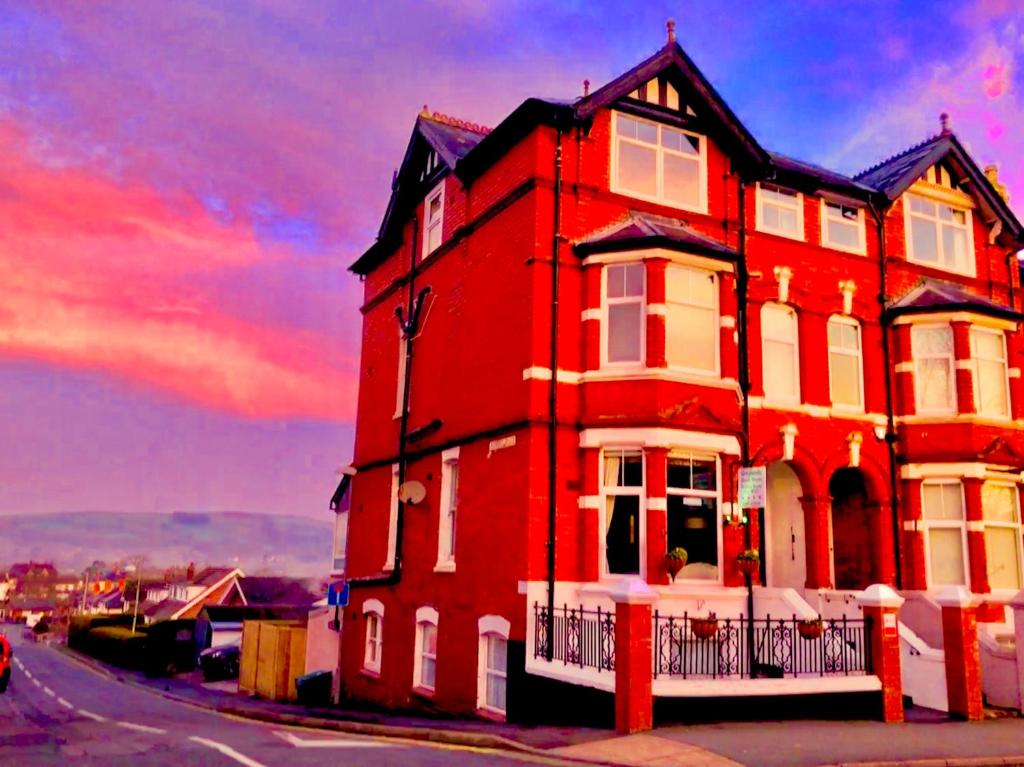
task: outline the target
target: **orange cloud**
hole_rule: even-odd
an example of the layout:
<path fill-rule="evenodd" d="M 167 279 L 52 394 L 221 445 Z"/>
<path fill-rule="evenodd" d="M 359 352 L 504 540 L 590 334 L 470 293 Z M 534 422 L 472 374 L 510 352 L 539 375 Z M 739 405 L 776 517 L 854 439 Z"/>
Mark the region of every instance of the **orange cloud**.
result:
<path fill-rule="evenodd" d="M 20 138 L 10 125 L 0 125 L 0 222 L 0 356 L 38 359 L 64 366 L 99 369 L 210 406 L 254 417 L 344 420 L 353 416 L 356 385 L 355 363 L 338 357 L 337 340 L 321 330 L 290 330 L 234 316 L 220 306 L 210 278 L 244 278 L 247 269 L 290 258 L 258 241 L 246 224 L 223 225 L 188 198 L 168 199 L 145 187 L 120 185 L 82 169 L 50 169 L 26 160 Z"/>

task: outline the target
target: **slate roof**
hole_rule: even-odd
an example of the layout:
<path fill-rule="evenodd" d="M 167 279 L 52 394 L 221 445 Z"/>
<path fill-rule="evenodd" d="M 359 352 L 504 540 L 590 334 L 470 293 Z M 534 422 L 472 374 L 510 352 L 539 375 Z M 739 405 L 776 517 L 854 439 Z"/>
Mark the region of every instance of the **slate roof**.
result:
<path fill-rule="evenodd" d="M 896 197 L 928 168 L 944 156 L 951 148 L 951 134 L 940 134 L 896 154 L 856 175 L 856 180 L 884 194 L 892 200 Z"/>
<path fill-rule="evenodd" d="M 206 605 L 199 613 L 200 618 L 206 617 L 211 623 L 235 623 L 247 620 L 304 620 L 308 618 L 309 607 L 291 605 L 221 606 Z"/>
<path fill-rule="evenodd" d="M 184 601 L 167 598 L 157 603 L 144 608 L 143 613 L 147 618 L 157 621 L 171 618 L 177 612 L 187 604 Z"/>
<path fill-rule="evenodd" d="M 325 590 L 319 588 L 319 583 L 315 580 L 280 577 L 245 577 L 238 580 L 239 587 L 248 605 L 291 605 L 308 607 L 321 598 Z"/>
<path fill-rule="evenodd" d="M 663 248 L 707 255 L 732 261 L 738 257 L 738 253 L 723 243 L 696 231 L 679 220 L 643 213 L 633 213 L 624 220 L 581 239 L 574 248 L 580 256 L 596 253 L 618 252 L 643 248 Z"/>
<path fill-rule="evenodd" d="M 933 279 L 924 279 L 904 296 L 893 302 L 887 308 L 887 313 L 891 316 L 962 310 L 997 317 L 1016 320 L 1024 319 L 1024 315 L 1007 306 L 984 297 L 971 293 L 961 286 Z"/>
<path fill-rule="evenodd" d="M 476 147 L 489 131 L 487 128 L 444 116 L 436 112 L 430 115 L 421 113 L 417 121 L 417 128 L 430 145 L 437 151 L 441 158 L 449 168 L 454 168 L 457 162 L 467 155 L 469 151 Z"/>
<path fill-rule="evenodd" d="M 815 182 L 814 186 L 848 193 L 859 198 L 867 198 L 875 191 L 873 188 L 849 176 L 813 163 L 793 158 L 777 152 L 769 152 L 773 167 L 787 175 L 799 176 Z"/>
<path fill-rule="evenodd" d="M 194 577 L 190 583 L 197 586 L 208 587 L 212 586 L 222 580 L 235 571 L 235 568 L 225 567 L 208 567 L 201 571 Z"/>

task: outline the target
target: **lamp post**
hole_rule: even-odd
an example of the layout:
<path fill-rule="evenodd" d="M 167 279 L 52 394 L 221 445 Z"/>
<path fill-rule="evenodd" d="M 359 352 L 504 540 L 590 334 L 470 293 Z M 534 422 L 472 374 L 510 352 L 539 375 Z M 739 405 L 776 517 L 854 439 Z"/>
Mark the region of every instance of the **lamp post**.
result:
<path fill-rule="evenodd" d="M 141 572 L 139 568 L 136 564 L 128 564 L 125 568 L 126 572 L 135 574 L 136 584 L 136 590 L 133 608 L 132 633 L 136 633 L 137 622 L 141 583 Z"/>

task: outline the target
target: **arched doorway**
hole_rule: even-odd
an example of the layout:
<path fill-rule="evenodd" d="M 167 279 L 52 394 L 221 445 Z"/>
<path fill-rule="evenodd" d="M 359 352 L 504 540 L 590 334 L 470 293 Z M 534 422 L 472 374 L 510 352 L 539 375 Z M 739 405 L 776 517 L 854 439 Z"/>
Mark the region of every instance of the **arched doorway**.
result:
<path fill-rule="evenodd" d="M 800 499 L 804 494 L 800 479 L 790 466 L 780 460 L 767 466 L 766 549 L 766 565 L 767 585 L 774 587 L 790 587 L 802 592 L 805 586 L 807 576 L 804 513 Z"/>
<path fill-rule="evenodd" d="M 877 555 L 874 544 L 875 515 L 878 511 L 878 503 L 870 497 L 869 486 L 864 473 L 858 468 L 849 467 L 836 470 L 829 481 L 829 493 L 831 497 L 831 531 L 835 587 L 841 590 L 859 590 L 879 581 Z"/>

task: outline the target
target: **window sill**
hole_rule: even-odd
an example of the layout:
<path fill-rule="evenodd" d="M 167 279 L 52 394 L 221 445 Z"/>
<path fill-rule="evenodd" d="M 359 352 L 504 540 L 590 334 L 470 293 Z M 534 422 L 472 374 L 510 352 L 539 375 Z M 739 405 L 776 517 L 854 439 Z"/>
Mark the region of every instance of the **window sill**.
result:
<path fill-rule="evenodd" d="M 650 195 L 646 195 L 622 189 L 613 184 L 608 187 L 611 193 L 635 200 L 639 200 L 663 207 L 678 211 L 683 211 L 703 215 L 709 215 L 709 210 L 706 201 L 702 205 L 689 206 Z"/>
<path fill-rule="evenodd" d="M 456 563 L 453 561 L 442 561 L 435 564 L 434 571 L 436 573 L 454 573 L 456 570 Z"/>
<path fill-rule="evenodd" d="M 505 722 L 507 718 L 507 713 L 486 707 L 487 706 L 479 706 L 477 712 L 480 717 L 497 722 Z"/>
<path fill-rule="evenodd" d="M 379 669 L 374 670 L 374 669 L 365 666 L 360 669 L 360 674 L 365 677 L 375 680 L 379 680 L 381 676 L 381 673 Z"/>
<path fill-rule="evenodd" d="M 803 234 L 791 233 L 779 230 L 772 230 L 759 225 L 755 230 L 758 233 L 778 237 L 792 241 L 802 242 L 806 242 L 806 238 Z"/>
<path fill-rule="evenodd" d="M 851 255 L 862 256 L 862 257 L 867 255 L 866 247 L 856 248 L 850 248 L 824 242 L 820 242 L 821 247 L 827 249 Z"/>
<path fill-rule="evenodd" d="M 736 389 L 738 385 L 734 378 L 715 375 L 709 375 L 686 373 L 679 369 L 668 367 L 630 367 L 618 368 L 605 366 L 599 369 L 583 372 L 580 376 L 580 383 L 592 382 L 647 379 L 652 380 L 662 380 L 692 385 L 726 389 Z"/>
<path fill-rule="evenodd" d="M 411 692 L 415 696 L 432 701 L 435 699 L 436 690 L 434 689 L 421 686 L 413 686 Z"/>

